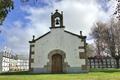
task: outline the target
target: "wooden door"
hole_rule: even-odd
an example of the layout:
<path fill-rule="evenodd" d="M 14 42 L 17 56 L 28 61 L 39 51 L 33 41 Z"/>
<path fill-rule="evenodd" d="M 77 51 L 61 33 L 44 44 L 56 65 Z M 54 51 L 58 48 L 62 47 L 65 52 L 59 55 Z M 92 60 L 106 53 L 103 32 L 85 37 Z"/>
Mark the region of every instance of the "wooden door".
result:
<path fill-rule="evenodd" d="M 60 54 L 56 54 L 52 56 L 52 73 L 61 73 L 62 71 L 62 56 Z"/>

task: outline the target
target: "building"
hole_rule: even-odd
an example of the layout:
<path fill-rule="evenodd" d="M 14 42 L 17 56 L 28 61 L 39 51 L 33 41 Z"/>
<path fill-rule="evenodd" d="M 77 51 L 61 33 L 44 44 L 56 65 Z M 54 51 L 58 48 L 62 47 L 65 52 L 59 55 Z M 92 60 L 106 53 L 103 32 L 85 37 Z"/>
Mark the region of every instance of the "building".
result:
<path fill-rule="evenodd" d="M 8 55 L 8 52 L 4 51 L 6 52 L 0 52 L 0 72 L 9 72 L 10 70 L 10 60 L 11 54 L 9 53 Z"/>
<path fill-rule="evenodd" d="M 29 69 L 29 60 L 27 56 L 19 55 L 18 56 L 17 62 L 18 70 L 19 71 L 28 71 Z"/>
<path fill-rule="evenodd" d="M 29 58 L 30 64 L 29 63 L 30 69 L 30 71 L 34 73 L 76 73 L 85 72 L 89 71 L 87 69 L 86 61 L 87 57 L 86 52 L 86 36 L 84 36 L 82 35 L 82 31 L 80 31 L 80 35 L 64 30 L 65 28 L 65 26 L 63 26 L 63 12 L 59 13 L 57 9 L 54 14 L 52 12 L 51 17 L 51 24 L 50 31 L 43 35 L 35 39 L 35 37 L 34 35 L 32 41 L 29 41 L 30 45 L 30 54 Z"/>
<path fill-rule="evenodd" d="M 0 73 L 3 72 L 9 72 L 22 71 L 28 71 L 29 69 L 29 60 L 26 56 L 25 58 L 25 55 L 13 55 L 13 54 L 6 51 L 2 51 L 1 53 L 0 51 Z"/>

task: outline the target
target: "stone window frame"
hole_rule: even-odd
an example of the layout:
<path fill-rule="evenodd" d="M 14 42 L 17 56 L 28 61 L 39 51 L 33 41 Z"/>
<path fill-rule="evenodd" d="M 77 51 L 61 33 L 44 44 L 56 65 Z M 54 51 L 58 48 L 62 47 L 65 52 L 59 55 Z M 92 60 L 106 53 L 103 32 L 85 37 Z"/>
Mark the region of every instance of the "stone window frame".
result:
<path fill-rule="evenodd" d="M 34 63 L 34 59 L 32 57 L 31 59 L 31 63 Z"/>

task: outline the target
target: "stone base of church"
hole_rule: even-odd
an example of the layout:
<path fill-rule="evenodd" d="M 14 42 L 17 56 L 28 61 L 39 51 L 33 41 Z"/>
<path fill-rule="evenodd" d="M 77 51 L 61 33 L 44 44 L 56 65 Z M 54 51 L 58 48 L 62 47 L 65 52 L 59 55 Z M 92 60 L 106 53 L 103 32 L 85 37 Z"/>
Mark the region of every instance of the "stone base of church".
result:
<path fill-rule="evenodd" d="M 89 71 L 87 70 L 83 70 L 79 67 L 70 67 L 66 68 L 64 71 L 63 69 L 63 73 L 85 73 Z M 33 73 L 53 73 L 46 68 L 32 68 L 34 69 L 30 72 Z"/>
<path fill-rule="evenodd" d="M 83 70 L 79 67 L 69 67 L 66 69 L 66 73 L 84 73 L 89 71 L 87 70 Z"/>
<path fill-rule="evenodd" d="M 34 69 L 30 72 L 33 73 L 50 73 L 50 70 L 49 72 L 47 68 L 32 68 Z"/>

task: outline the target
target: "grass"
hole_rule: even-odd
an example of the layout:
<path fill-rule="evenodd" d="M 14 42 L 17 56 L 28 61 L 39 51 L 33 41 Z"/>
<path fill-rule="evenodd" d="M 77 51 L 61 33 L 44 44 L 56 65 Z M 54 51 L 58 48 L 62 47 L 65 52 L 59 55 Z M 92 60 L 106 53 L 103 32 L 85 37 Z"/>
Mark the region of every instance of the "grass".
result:
<path fill-rule="evenodd" d="M 106 69 L 102 70 L 92 69 L 91 72 L 87 73 L 75 74 L 31 74 L 27 72 L 12 73 L 5 73 L 0 75 L 0 80 L 120 80 L 120 70 L 116 69 L 112 69 L 108 70 Z"/>

